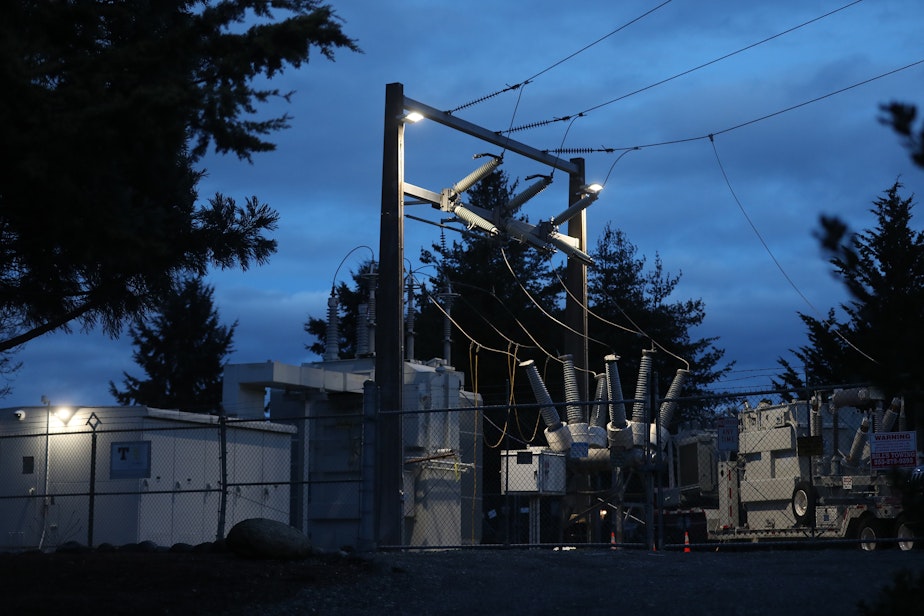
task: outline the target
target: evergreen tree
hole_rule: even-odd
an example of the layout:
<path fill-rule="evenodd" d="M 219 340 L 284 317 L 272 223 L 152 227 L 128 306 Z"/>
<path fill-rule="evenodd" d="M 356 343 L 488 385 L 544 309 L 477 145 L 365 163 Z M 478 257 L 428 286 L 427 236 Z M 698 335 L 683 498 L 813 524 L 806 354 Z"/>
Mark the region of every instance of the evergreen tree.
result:
<path fill-rule="evenodd" d="M 848 327 L 836 320 L 834 309 L 830 309 L 826 320 L 822 321 L 809 315 L 798 313 L 806 327 L 809 344 L 799 349 L 791 351 L 798 360 L 798 364 L 793 365 L 788 359 L 778 358 L 777 362 L 785 371 L 771 382 L 775 388 L 796 391 L 806 387 L 848 384 L 843 380 L 847 374 L 844 368 L 847 362 L 847 355 L 852 352 L 846 342 L 847 338 L 843 335 L 848 331 Z M 801 371 L 796 368 L 801 366 Z"/>
<path fill-rule="evenodd" d="M 821 243 L 829 252 L 835 275 L 842 280 L 852 299 L 840 306 L 846 318 L 843 324 L 822 325 L 803 315 L 803 319 L 809 326 L 809 344 L 793 352 L 806 366 L 807 373 L 824 377 L 835 383 L 872 383 L 891 395 L 903 394 L 916 399 L 921 397 L 924 362 L 919 350 L 924 342 L 924 272 L 924 233 L 911 228 L 913 197 L 902 198 L 901 184 L 897 182 L 875 201 L 871 210 L 876 220 L 876 226 L 857 234 L 849 233 L 845 224 L 835 219 L 822 219 Z M 781 359 L 784 368 L 790 365 Z"/>
<path fill-rule="evenodd" d="M 129 332 L 136 349 L 133 353 L 133 359 L 144 371 L 148 378 L 142 379 L 124 373 L 124 390 L 118 390 L 113 382 L 109 383 L 110 392 L 121 405 L 140 405 L 197 412 L 213 412 L 218 410 L 222 393 L 222 374 L 226 358 L 232 351 L 232 339 L 237 323 L 227 326 L 221 325 L 218 313 L 213 304 L 213 288 L 203 282 L 201 278 L 188 278 L 177 283 L 172 292 L 167 295 L 150 318 L 133 323 Z"/>
<path fill-rule="evenodd" d="M 918 166 L 924 168 L 924 124 L 917 122 L 917 106 L 894 101 L 880 107 L 885 114 L 880 120 L 885 124 L 891 126 L 896 133 L 901 137 L 903 144 L 908 150 L 912 161 Z"/>
<path fill-rule="evenodd" d="M 0 312 L 15 317 L 16 335 L 0 339 L 0 352 L 76 321 L 87 328 L 99 324 L 111 335 L 152 306 L 176 279 L 190 272 L 200 276 L 212 265 L 227 267 L 264 263 L 275 250 L 276 242 L 264 235 L 275 228 L 277 214 L 255 197 L 242 204 L 218 194 L 206 206 L 197 205 L 196 187 L 203 171 L 194 167 L 209 147 L 249 160 L 252 153 L 272 150 L 266 136 L 287 127 L 288 116 L 262 118 L 257 114 L 271 99 L 288 99 L 288 95 L 264 84 L 285 68 L 307 62 L 312 46 L 330 59 L 338 47 L 358 51 L 353 41 L 344 35 L 332 8 L 315 0 L 242 0 L 143 2 L 9 0 L 0 4 L 0 79 L 5 89 L 0 101 L 0 150 L 8 154 L 0 170 Z"/>
<path fill-rule="evenodd" d="M 11 383 L 15 374 L 21 367 L 21 362 L 14 361 L 15 350 L 0 352 L 0 399 L 9 395 L 12 391 L 12 387 Z M 7 335 L 12 335 L 12 330 L 11 319 L 0 312 L 0 337 Z"/>
<path fill-rule="evenodd" d="M 606 224 L 592 254 L 596 264 L 588 270 L 589 335 L 600 356 L 613 352 L 620 357 L 619 365 L 624 399 L 634 398 L 637 375 L 643 349 L 656 349 L 651 369 L 658 374 L 657 393 L 665 395 L 677 369 L 683 368 L 691 371 L 681 395 L 688 396 L 706 393 L 706 386 L 717 381 L 732 368 L 733 364 L 720 365 L 725 351 L 714 346 L 717 338 L 694 338 L 691 331 L 705 319 L 705 306 L 702 300 L 671 300 L 682 276 L 665 273 L 660 257 L 656 255 L 653 268 L 646 272 L 646 259 L 637 255 L 637 249 L 621 231 Z M 675 420 L 695 419 L 707 415 L 711 407 L 707 404 L 696 407 L 682 406 Z"/>
<path fill-rule="evenodd" d="M 477 382 L 479 392 L 490 402 L 503 403 L 509 400 L 511 385 L 522 385 L 522 393 L 528 392 L 526 379 L 519 378 L 517 362 L 532 358 L 544 365 L 547 353 L 556 354 L 561 352 L 563 338 L 559 326 L 543 312 L 551 311 L 561 317 L 557 305 L 562 293 L 553 286 L 553 272 L 549 256 L 528 245 L 501 235 L 493 237 L 481 232 L 463 233 L 460 240 L 432 245 L 431 250 L 421 250 L 420 262 L 436 267 L 437 275 L 422 291 L 415 330 L 418 334 L 416 348 L 419 359 L 444 357 L 444 331 L 448 313 L 452 320 L 450 331 L 452 342 L 450 363 Z M 466 203 L 489 210 L 509 201 L 515 192 L 516 184 L 511 185 L 504 171 L 495 171 L 468 190 Z M 533 402 L 531 392 L 526 400 Z"/>

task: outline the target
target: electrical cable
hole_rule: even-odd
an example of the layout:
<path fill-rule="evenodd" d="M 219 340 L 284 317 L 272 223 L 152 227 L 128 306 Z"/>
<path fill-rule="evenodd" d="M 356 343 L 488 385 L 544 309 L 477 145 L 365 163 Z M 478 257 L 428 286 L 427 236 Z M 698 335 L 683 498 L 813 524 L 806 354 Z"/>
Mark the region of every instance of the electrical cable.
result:
<path fill-rule="evenodd" d="M 348 258 L 356 251 L 362 248 L 369 250 L 371 255 L 371 260 L 374 261 L 375 257 L 375 253 L 372 248 L 367 245 L 359 245 L 350 250 L 344 257 L 340 263 L 335 271 L 334 277 L 332 281 L 332 290 L 336 285 L 336 281 L 339 274 L 340 269 Z"/>
<path fill-rule="evenodd" d="M 589 108 L 580 113 L 588 113 L 658 86 L 712 65 L 791 33 L 811 24 L 833 15 L 862 2 L 864 0 L 854 0 L 854 1 L 831 11 L 756 42 L 694 67 L 635 91 Z"/>
<path fill-rule="evenodd" d="M 686 143 L 703 140 L 730 132 L 783 114 L 823 100 L 873 82 L 919 65 L 924 64 L 924 58 L 898 68 L 879 74 L 875 76 L 825 94 L 750 120 L 708 134 L 631 146 L 627 147 L 617 147 L 609 148 L 608 151 L 635 150 Z"/>
<path fill-rule="evenodd" d="M 835 14 L 862 2 L 864 0 L 855 0 L 848 4 L 783 31 L 709 61 L 639 89 L 617 97 L 608 101 L 592 106 L 578 113 L 547 121 L 547 123 L 566 120 L 575 115 L 583 115 L 607 106 L 664 84 L 702 69 L 771 41 Z M 511 133 L 537 127 L 540 123 L 534 123 L 508 129 Z"/>
<path fill-rule="evenodd" d="M 685 369 L 690 370 L 690 362 L 671 351 L 657 341 L 640 327 L 625 311 L 614 297 L 608 293 L 606 295 L 607 298 L 635 329 L 631 329 L 614 322 L 610 321 L 594 312 L 589 306 L 582 303 L 580 299 L 574 296 L 560 276 L 556 276 L 560 284 L 564 289 L 566 293 L 572 300 L 577 302 L 589 315 L 594 317 L 603 323 L 629 333 L 643 336 L 649 340 L 653 346 L 684 364 Z"/>
<path fill-rule="evenodd" d="M 490 347 L 482 344 L 466 332 L 439 304 L 431 295 L 427 295 L 429 300 L 458 330 L 463 336 L 471 342 L 486 350 L 508 356 L 510 354 L 506 351 Z"/>
<path fill-rule="evenodd" d="M 821 318 L 821 313 L 803 293 L 788 274 L 774 254 L 747 212 L 734 190 L 729 179 L 716 147 L 713 134 L 708 136 L 720 171 L 732 197 L 757 238 L 773 262 L 784 278 L 806 305 Z M 880 363 L 848 340 L 837 328 L 832 328 L 833 332 L 846 344 L 865 358 L 875 363 Z M 831 322 L 826 325 L 832 326 Z"/>
<path fill-rule="evenodd" d="M 534 80 L 539 77 L 580 54 L 637 22 L 658 10 L 673 0 L 666 0 L 666 1 L 624 24 L 618 27 L 607 34 L 540 71 L 534 75 L 524 80 L 513 85 L 508 85 L 502 89 L 459 106 L 445 113 L 451 114 L 465 108 L 470 107 L 495 97 L 506 92 L 516 90 L 520 90 Z"/>
<path fill-rule="evenodd" d="M 570 332 L 581 336 L 585 336 L 584 332 L 579 332 L 558 319 L 545 310 L 521 282 L 513 270 L 507 258 L 506 252 L 502 247 L 501 253 L 508 270 L 514 280 L 522 291 L 536 308 L 544 315 L 558 325 Z M 606 346 L 604 342 L 588 337 L 588 340 Z M 579 370 L 593 374 L 591 371 L 581 367 Z M 549 357 L 554 357 L 551 353 L 545 353 Z"/>
<path fill-rule="evenodd" d="M 471 304 L 464 295 L 461 298 L 471 310 L 477 314 L 493 331 L 510 344 L 516 345 L 520 348 L 539 350 L 539 346 L 526 345 L 511 339 L 502 333 L 487 317 Z M 501 299 L 492 291 L 462 282 L 453 282 L 455 286 L 467 288 L 479 291 L 490 295 L 513 320 L 520 329 L 529 335 L 525 327 Z"/>

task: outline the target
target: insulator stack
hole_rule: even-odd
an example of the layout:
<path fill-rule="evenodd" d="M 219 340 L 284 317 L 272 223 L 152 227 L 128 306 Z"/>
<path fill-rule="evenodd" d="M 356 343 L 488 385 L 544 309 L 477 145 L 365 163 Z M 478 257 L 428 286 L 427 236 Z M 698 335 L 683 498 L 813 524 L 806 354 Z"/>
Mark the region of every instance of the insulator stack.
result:
<path fill-rule="evenodd" d="M 450 189 L 453 197 L 457 196 L 463 193 L 476 183 L 494 171 L 504 160 L 500 157 L 492 157 L 489 161 L 474 171 L 457 183 Z"/>
<path fill-rule="evenodd" d="M 376 281 L 377 277 L 376 264 L 373 260 L 369 265 L 367 273 L 363 276 L 366 287 L 367 294 L 366 325 L 366 353 L 370 355 L 375 355 L 375 330 L 377 323 L 377 317 L 375 295 Z"/>
<path fill-rule="evenodd" d="M 642 353 L 639 369 L 635 394 L 635 401 L 633 405 L 633 411 L 632 420 L 639 423 L 647 423 L 646 410 L 647 406 L 649 381 L 654 351 L 645 349 Z"/>
<path fill-rule="evenodd" d="M 561 421 L 557 410 L 554 405 L 545 385 L 540 376 L 533 360 L 528 360 L 521 363 L 520 367 L 526 370 L 527 376 L 536 399 L 540 406 L 540 413 L 547 427 L 554 431 L 561 427 Z"/>
<path fill-rule="evenodd" d="M 591 420 L 591 425 L 605 428 L 608 416 L 607 374 L 598 374 L 595 376 L 596 384 L 594 400 L 595 402 L 592 407 Z"/>
<path fill-rule="evenodd" d="M 903 416 L 903 398 L 897 397 L 892 399 L 892 401 L 883 419 L 882 430 L 886 432 L 891 431 L 897 419 Z"/>
<path fill-rule="evenodd" d="M 578 388 L 574 364 L 573 360 L 573 356 L 569 354 L 558 357 L 562 362 L 567 421 L 569 425 L 585 422 L 583 410 L 580 401 L 580 394 Z"/>
<path fill-rule="evenodd" d="M 479 228 L 487 232 L 492 235 L 497 235 L 499 232 L 498 228 L 493 223 L 462 206 L 456 206 L 451 209 L 453 214 L 467 224 L 471 228 Z"/>
<path fill-rule="evenodd" d="M 625 428 L 627 424 L 626 409 L 623 400 L 622 388 L 618 368 L 618 361 L 619 357 L 615 355 L 608 355 L 604 358 L 605 364 L 605 371 L 607 379 L 609 405 L 609 418 L 614 427 L 619 428 Z"/>
<path fill-rule="evenodd" d="M 816 405 L 812 405 L 810 413 L 810 436 L 822 436 L 823 432 L 823 420 L 820 408 Z"/>
<path fill-rule="evenodd" d="M 560 417 L 543 382 L 533 361 L 527 360 L 519 365 L 526 369 L 528 378 L 537 401 L 540 405 L 540 412 L 547 426 L 544 431 L 549 447 L 554 451 L 560 452 L 570 450 L 573 440 L 569 428 L 561 422 Z"/>
<path fill-rule="evenodd" d="M 543 176 L 541 179 L 530 186 L 522 192 L 510 199 L 502 208 L 502 216 L 505 217 L 513 215 L 528 201 L 543 191 L 551 184 L 552 180 L 551 176 Z"/>
<path fill-rule="evenodd" d="M 369 353 L 369 336 L 368 313 L 368 304 L 361 304 L 358 306 L 356 327 L 356 356 L 367 356 Z"/>
<path fill-rule="evenodd" d="M 864 417 L 855 434 L 849 455 L 846 461 L 847 464 L 853 466 L 857 464 L 860 460 L 861 455 L 867 439 L 869 428 L 869 417 Z"/>
<path fill-rule="evenodd" d="M 454 300 L 458 295 L 452 292 L 451 285 L 447 280 L 445 290 L 437 296 L 442 301 L 445 314 L 443 318 L 443 358 L 448 366 L 451 364 L 452 333 L 452 323 L 451 316 Z"/>
<path fill-rule="evenodd" d="M 668 391 L 666 398 L 661 404 L 659 417 L 660 425 L 665 428 L 669 428 L 672 421 L 674 413 L 678 405 L 677 398 L 679 398 L 683 388 L 691 372 L 685 369 L 678 369 Z"/>
<path fill-rule="evenodd" d="M 415 360 L 415 333 L 414 328 L 416 316 L 414 287 L 412 279 L 408 276 L 407 289 L 407 301 L 406 299 L 407 312 L 405 318 L 405 348 L 406 360 Z"/>
<path fill-rule="evenodd" d="M 334 289 L 332 288 L 331 295 L 328 300 L 327 326 L 325 340 L 325 352 L 323 357 L 325 361 L 333 361 L 339 359 L 339 342 L 340 338 L 339 327 L 339 309 L 338 300 Z"/>

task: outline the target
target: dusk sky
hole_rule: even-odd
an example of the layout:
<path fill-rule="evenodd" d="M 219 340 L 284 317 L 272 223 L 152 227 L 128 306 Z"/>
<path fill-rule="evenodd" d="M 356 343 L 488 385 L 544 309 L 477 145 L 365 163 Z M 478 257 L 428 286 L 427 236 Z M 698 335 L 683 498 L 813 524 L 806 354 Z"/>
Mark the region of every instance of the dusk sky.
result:
<path fill-rule="evenodd" d="M 879 105 L 900 100 L 924 107 L 924 5 L 918 0 L 782 0 L 761 3 L 724 0 L 528 1 L 355 0 L 331 2 L 363 53 L 338 52 L 335 63 L 314 52 L 309 64 L 282 74 L 271 85 L 294 93 L 290 105 L 274 104 L 267 112 L 292 114 L 291 128 L 274 136 L 276 152 L 255 155 L 252 163 L 211 155 L 201 163 L 209 172 L 198 188 L 202 201 L 218 191 L 240 200 L 253 194 L 280 212 L 279 251 L 264 268 L 216 272 L 209 277 L 223 322 L 238 321 L 232 363 L 277 360 L 295 364 L 320 360 L 304 349 L 311 341 L 301 328 L 309 315 L 323 318 L 332 283 L 350 280 L 350 272 L 378 252 L 385 84 L 402 82 L 406 96 L 493 131 L 541 123 L 510 136 L 539 150 L 585 150 L 586 180 L 606 183 L 598 201 L 586 211 L 591 247 L 606 223 L 623 230 L 650 266 L 658 254 L 667 272 L 682 275 L 672 300 L 703 299 L 707 317 L 694 336 L 715 336 L 735 367 L 724 387 L 769 387 L 778 359 L 807 341 L 798 312 L 821 316 L 846 298 L 814 238 L 820 214 L 837 215 L 857 231 L 873 226 L 872 202 L 899 179 L 903 196 L 924 195 L 924 169 L 914 167 L 898 136 L 879 122 Z M 43 394 L 55 404 L 110 405 L 109 380 L 121 385 L 123 371 L 141 377 L 127 334 L 114 341 L 95 331 L 51 334 L 28 343 L 16 356 L 24 364 L 2 406 L 37 406 Z M 457 182 L 481 164 L 472 155 L 499 149 L 425 120 L 406 129 L 406 179 L 436 192 Z M 522 210 L 533 222 L 558 214 L 567 203 L 567 174 L 558 172 L 552 186 Z M 440 240 L 436 227 L 407 220 L 405 254 L 414 269 L 420 249 Z M 513 181 L 553 170 L 508 153 L 502 168 Z M 408 206 L 405 213 L 438 221 L 440 213 L 426 206 Z M 924 213 L 918 206 L 912 227 L 921 229 Z M 591 369 L 602 370 L 602 358 L 591 357 Z"/>

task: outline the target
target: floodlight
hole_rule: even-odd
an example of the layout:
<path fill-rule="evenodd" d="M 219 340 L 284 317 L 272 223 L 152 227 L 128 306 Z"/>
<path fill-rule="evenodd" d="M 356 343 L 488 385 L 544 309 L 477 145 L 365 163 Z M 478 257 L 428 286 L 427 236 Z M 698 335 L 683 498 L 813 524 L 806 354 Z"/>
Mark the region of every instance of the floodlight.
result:
<path fill-rule="evenodd" d="M 414 123 L 418 122 L 424 118 L 423 114 L 417 111 L 410 111 L 398 117 L 400 122 L 405 123 Z"/>
<path fill-rule="evenodd" d="M 67 424 L 74 414 L 73 408 L 65 407 L 59 407 L 52 413 L 63 425 L 67 425 Z"/>
<path fill-rule="evenodd" d="M 590 184 L 586 184 L 580 187 L 578 192 L 579 194 L 598 193 L 603 189 L 602 185 L 598 183 L 592 183 Z"/>

